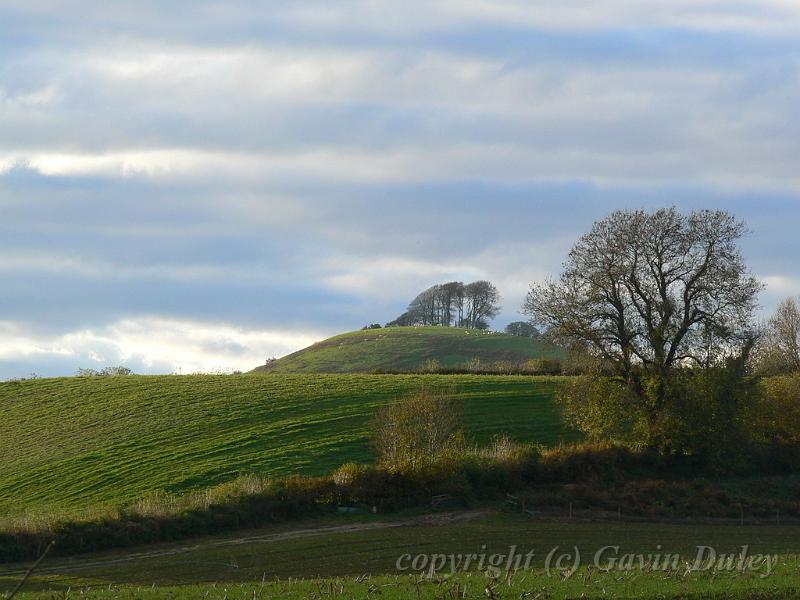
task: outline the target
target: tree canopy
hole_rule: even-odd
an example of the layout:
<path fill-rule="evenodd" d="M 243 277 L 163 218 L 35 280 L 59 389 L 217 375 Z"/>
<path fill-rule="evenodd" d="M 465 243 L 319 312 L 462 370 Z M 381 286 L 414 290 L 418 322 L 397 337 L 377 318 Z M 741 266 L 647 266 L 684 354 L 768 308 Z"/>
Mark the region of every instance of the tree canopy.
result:
<path fill-rule="evenodd" d="M 800 372 L 800 306 L 797 299 L 791 297 L 780 302 L 775 311 L 768 321 L 759 344 L 756 360 L 758 370 L 763 374 L 770 375 Z"/>
<path fill-rule="evenodd" d="M 504 330 L 506 334 L 522 337 L 534 338 L 539 336 L 540 334 L 539 330 L 532 324 L 526 321 L 515 321 L 507 325 Z"/>
<path fill-rule="evenodd" d="M 598 222 L 572 248 L 559 279 L 533 285 L 524 304 L 524 312 L 557 337 L 589 343 L 603 358 L 611 362 L 628 379 L 640 370 L 663 374 L 675 366 L 688 361 L 703 365 L 714 359 L 714 352 L 739 343 L 747 337 L 761 284 L 749 274 L 737 245 L 746 230 L 745 225 L 724 211 L 701 210 L 682 215 L 674 207 L 649 213 L 645 211 L 618 211 Z"/>
<path fill-rule="evenodd" d="M 746 356 L 752 346 L 752 317 L 761 284 L 749 274 L 737 245 L 747 228 L 725 211 L 701 210 L 682 215 L 674 207 L 650 212 L 639 210 L 620 210 L 595 223 L 574 245 L 565 262 L 560 278 L 533 285 L 522 308 L 535 323 L 547 328 L 547 335 L 568 345 L 586 345 L 613 372 L 622 377 L 628 389 L 628 415 L 638 414 L 636 425 L 647 444 L 672 444 L 670 429 L 676 406 L 684 401 L 678 390 L 683 366 L 706 368 L 722 365 L 728 359 Z M 599 399 L 586 398 L 589 407 Z"/>
<path fill-rule="evenodd" d="M 452 326 L 475 329 L 487 329 L 489 321 L 499 313 L 500 294 L 495 286 L 488 281 L 481 280 L 467 284 L 460 282 L 451 282 L 435 285 L 422 292 L 410 303 L 406 312 L 385 326 L 435 325 L 448 327 Z"/>

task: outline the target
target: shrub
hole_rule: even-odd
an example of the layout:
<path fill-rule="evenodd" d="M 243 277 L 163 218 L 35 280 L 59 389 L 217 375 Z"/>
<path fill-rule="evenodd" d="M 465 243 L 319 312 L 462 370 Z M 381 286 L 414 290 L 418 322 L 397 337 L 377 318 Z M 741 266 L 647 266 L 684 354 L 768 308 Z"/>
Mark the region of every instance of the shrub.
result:
<path fill-rule="evenodd" d="M 511 361 L 505 360 L 499 360 L 494 363 L 492 370 L 493 372 L 499 374 L 511 374 L 519 371 L 515 364 Z"/>
<path fill-rule="evenodd" d="M 519 367 L 519 372 L 526 374 L 537 375 L 559 375 L 562 371 L 562 364 L 559 359 L 547 358 L 542 359 L 530 359 L 522 363 Z"/>
<path fill-rule="evenodd" d="M 427 374 L 434 374 L 438 373 L 443 369 L 438 359 L 431 358 L 424 361 L 421 365 L 418 370 L 420 373 Z"/>
<path fill-rule="evenodd" d="M 361 480 L 368 469 L 368 466 L 350 462 L 340 466 L 332 475 L 333 482 L 338 486 L 343 487 L 347 487 L 351 486 L 356 482 Z"/>
<path fill-rule="evenodd" d="M 761 441 L 784 446 L 793 446 L 800 445 L 800 372 L 792 375 L 781 376 L 764 379 L 761 384 L 763 392 L 759 399 L 754 430 Z"/>
<path fill-rule="evenodd" d="M 464 368 L 465 372 L 470 373 L 480 373 L 485 369 L 479 357 L 473 357 L 464 364 Z"/>
<path fill-rule="evenodd" d="M 559 389 L 556 399 L 566 423 L 585 434 L 590 440 L 597 441 L 602 440 L 614 442 L 628 441 L 631 437 L 632 425 L 636 414 L 636 406 L 629 390 L 620 380 L 605 377 L 585 375 L 574 378 Z"/>
<path fill-rule="evenodd" d="M 443 454 L 463 442 L 463 434 L 458 433 L 461 426 L 461 403 L 449 393 L 433 392 L 424 389 L 400 399 L 381 408 L 373 421 L 372 432 L 372 444 L 377 452 L 380 464 L 390 471 L 411 471 L 423 467 Z"/>
<path fill-rule="evenodd" d="M 141 517 L 164 517 L 175 513 L 178 506 L 179 501 L 177 497 L 160 490 L 146 494 L 134 503 L 129 512 Z"/>
<path fill-rule="evenodd" d="M 647 422 L 649 442 L 666 455 L 682 455 L 689 458 L 706 472 L 714 474 L 739 473 L 754 469 L 756 465 L 756 449 L 753 444 L 752 426 L 753 414 L 761 402 L 762 392 L 757 380 L 746 374 L 744 357 L 736 357 L 721 364 L 702 369 L 677 371 L 665 384 L 665 404 L 656 419 Z"/>

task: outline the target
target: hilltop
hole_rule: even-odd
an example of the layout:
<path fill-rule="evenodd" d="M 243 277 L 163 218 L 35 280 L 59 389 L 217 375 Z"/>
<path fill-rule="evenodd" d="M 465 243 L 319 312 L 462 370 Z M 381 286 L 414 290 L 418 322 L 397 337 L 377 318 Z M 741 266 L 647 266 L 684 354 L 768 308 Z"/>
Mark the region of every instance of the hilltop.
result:
<path fill-rule="evenodd" d="M 411 326 L 364 330 L 337 335 L 279 359 L 266 366 L 262 365 L 254 370 L 281 373 L 334 373 L 413 372 L 423 367 L 427 361 L 435 360 L 443 367 L 459 367 L 477 359 L 482 365 L 493 365 L 499 361 L 520 364 L 530 360 L 562 357 L 562 350 L 530 338 L 480 330 L 445 327 L 415 327 Z"/>

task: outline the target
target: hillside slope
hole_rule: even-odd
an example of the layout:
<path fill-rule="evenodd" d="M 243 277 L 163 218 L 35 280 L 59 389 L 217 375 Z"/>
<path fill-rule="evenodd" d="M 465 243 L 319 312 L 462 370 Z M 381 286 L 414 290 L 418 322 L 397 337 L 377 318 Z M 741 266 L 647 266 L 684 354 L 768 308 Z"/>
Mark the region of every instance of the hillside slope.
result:
<path fill-rule="evenodd" d="M 419 369 L 426 361 L 436 359 L 442 366 L 455 367 L 463 365 L 474 358 L 485 364 L 492 364 L 498 361 L 508 361 L 518 363 L 534 359 L 560 357 L 562 350 L 527 338 L 499 333 L 456 328 L 434 327 L 393 327 L 381 329 L 359 331 L 338 335 L 279 359 L 268 366 L 257 367 L 255 371 L 268 371 L 280 373 L 362 373 L 398 371 L 411 372 Z"/>
<path fill-rule="evenodd" d="M 347 461 L 370 461 L 369 422 L 377 406 L 419 387 L 455 389 L 465 404 L 466 426 L 469 436 L 482 443 L 503 432 L 517 439 L 551 444 L 574 437 L 563 430 L 550 398 L 560 379 L 504 376 L 368 375 L 249 375 L 143 376 L 50 379 L 0 383 L 0 516 L 25 510 L 76 509 L 103 502 L 129 503 L 149 491 L 162 490 L 178 493 L 222 483 L 243 473 L 284 474 L 291 473 L 326 474 Z"/>

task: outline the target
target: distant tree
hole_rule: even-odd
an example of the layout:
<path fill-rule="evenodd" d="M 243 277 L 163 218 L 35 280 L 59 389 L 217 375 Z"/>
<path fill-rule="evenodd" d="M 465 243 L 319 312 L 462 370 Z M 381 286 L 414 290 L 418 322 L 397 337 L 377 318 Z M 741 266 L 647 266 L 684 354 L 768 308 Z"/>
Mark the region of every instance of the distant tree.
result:
<path fill-rule="evenodd" d="M 132 374 L 132 370 L 123 366 L 112 366 L 103 368 L 99 371 L 91 368 L 79 368 L 76 373 L 76 376 L 81 377 L 102 377 L 125 376 Z"/>
<path fill-rule="evenodd" d="M 416 325 L 439 325 L 438 311 L 440 302 L 438 297 L 439 293 L 439 285 L 428 288 L 416 296 L 409 305 L 407 312 L 412 323 Z"/>
<path fill-rule="evenodd" d="M 112 366 L 103 368 L 99 373 L 100 376 L 127 376 L 132 374 L 132 370 L 126 367 L 122 366 Z"/>
<path fill-rule="evenodd" d="M 410 312 L 407 311 L 401 315 L 397 318 L 391 321 L 386 323 L 384 327 L 403 327 L 408 326 L 415 325 L 414 318 Z"/>
<path fill-rule="evenodd" d="M 468 284 L 464 287 L 465 307 L 465 314 L 462 326 L 469 328 L 482 329 L 488 328 L 488 321 L 495 317 L 499 312 L 500 308 L 499 303 L 500 299 L 500 295 L 496 287 L 488 281 L 482 280 Z"/>
<path fill-rule="evenodd" d="M 516 336 L 522 337 L 535 338 L 539 336 L 540 332 L 534 325 L 529 322 L 523 321 L 517 321 L 508 324 L 505 328 L 505 333 Z"/>
<path fill-rule="evenodd" d="M 377 323 L 373 323 L 362 327 L 362 330 L 368 330 L 379 329 L 383 327 L 381 325 Z"/>
<path fill-rule="evenodd" d="M 418 294 L 409 305 L 407 311 L 395 320 L 388 322 L 387 326 L 431 325 L 446 326 L 456 326 L 468 328 L 483 329 L 488 328 L 488 323 L 499 311 L 499 294 L 494 286 L 487 281 L 479 281 L 466 285 L 457 281 L 434 285 Z"/>
<path fill-rule="evenodd" d="M 769 375 L 800 372 L 800 307 L 796 298 L 788 298 L 780 303 L 767 323 L 766 330 L 762 336 L 756 356 L 756 360 L 759 370 L 762 374 Z"/>
<path fill-rule="evenodd" d="M 463 311 L 464 288 L 464 284 L 460 282 L 450 282 L 437 286 L 437 298 L 438 306 L 439 324 L 449 327 L 458 321 Z"/>
<path fill-rule="evenodd" d="M 472 328 L 478 330 L 484 330 L 484 331 L 489 329 L 489 323 L 485 319 L 481 318 L 477 319 L 473 324 L 472 322 Z"/>

